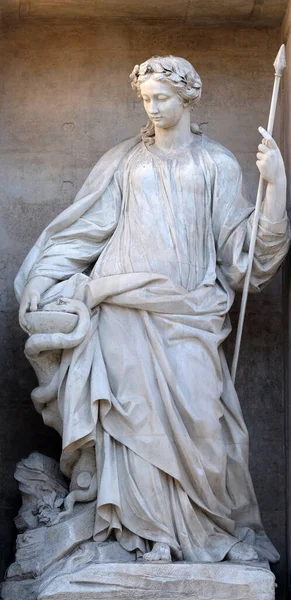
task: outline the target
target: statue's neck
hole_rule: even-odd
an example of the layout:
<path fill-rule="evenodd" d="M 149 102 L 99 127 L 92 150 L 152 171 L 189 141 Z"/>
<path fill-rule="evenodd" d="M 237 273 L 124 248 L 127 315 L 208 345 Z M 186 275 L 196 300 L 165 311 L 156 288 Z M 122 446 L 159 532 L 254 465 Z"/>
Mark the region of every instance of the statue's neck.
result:
<path fill-rule="evenodd" d="M 190 145 L 193 139 L 193 135 L 191 131 L 190 114 L 190 110 L 185 110 L 181 119 L 174 127 L 166 129 L 161 128 L 155 124 L 155 144 L 157 148 L 163 151 L 171 151 L 181 149 Z"/>

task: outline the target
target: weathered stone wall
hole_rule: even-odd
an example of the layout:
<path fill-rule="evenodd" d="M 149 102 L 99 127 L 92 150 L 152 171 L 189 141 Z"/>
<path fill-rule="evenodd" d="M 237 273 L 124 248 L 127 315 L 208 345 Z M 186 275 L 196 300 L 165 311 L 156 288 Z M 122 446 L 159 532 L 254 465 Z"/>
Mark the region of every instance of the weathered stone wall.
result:
<path fill-rule="evenodd" d="M 193 119 L 200 122 L 205 133 L 232 149 L 243 167 L 248 192 L 254 199 L 258 177 L 255 166 L 255 152 L 259 138 L 257 126 L 266 123 L 273 78 L 272 64 L 279 46 L 279 30 L 215 29 L 196 30 L 172 23 L 167 25 L 129 23 L 121 25 L 86 21 L 65 24 L 44 22 L 24 23 L 4 28 L 0 124 L 1 138 L 1 231 L 0 238 L 3 266 L 1 273 L 1 331 L 2 337 L 0 362 L 3 376 L 0 427 L 2 451 L 1 482 L 2 492 L 0 525 L 4 552 L 3 569 L 11 557 L 13 542 L 12 519 L 16 512 L 19 500 L 13 474 L 15 463 L 35 449 L 57 457 L 61 446 L 56 435 L 43 426 L 30 401 L 29 394 L 34 384 L 34 376 L 23 355 L 24 338 L 17 324 L 17 307 L 12 288 L 12 281 L 24 256 L 45 225 L 71 201 L 91 168 L 102 153 L 121 140 L 136 133 L 145 120 L 142 107 L 130 88 L 128 76 L 135 64 L 154 54 L 175 53 L 192 61 L 203 79 L 204 88 L 202 102 Z M 251 448 L 251 468 L 265 526 L 283 556 L 279 571 L 284 572 L 285 540 L 284 450 L 284 408 L 283 399 L 281 281 L 279 276 L 264 292 L 250 300 L 237 385 L 250 434 Z"/>

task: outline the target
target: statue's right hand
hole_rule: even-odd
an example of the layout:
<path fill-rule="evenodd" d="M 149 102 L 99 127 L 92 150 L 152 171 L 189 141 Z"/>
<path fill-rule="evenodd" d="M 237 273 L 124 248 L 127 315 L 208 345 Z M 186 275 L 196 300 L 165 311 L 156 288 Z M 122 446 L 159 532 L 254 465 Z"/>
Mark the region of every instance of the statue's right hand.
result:
<path fill-rule="evenodd" d="M 23 295 L 21 299 L 19 311 L 19 323 L 22 329 L 23 329 L 28 333 L 30 332 L 26 317 L 26 313 L 29 311 L 35 311 L 38 309 L 38 305 L 40 300 L 40 294 L 38 290 L 34 287 L 28 284 L 25 289 Z"/>

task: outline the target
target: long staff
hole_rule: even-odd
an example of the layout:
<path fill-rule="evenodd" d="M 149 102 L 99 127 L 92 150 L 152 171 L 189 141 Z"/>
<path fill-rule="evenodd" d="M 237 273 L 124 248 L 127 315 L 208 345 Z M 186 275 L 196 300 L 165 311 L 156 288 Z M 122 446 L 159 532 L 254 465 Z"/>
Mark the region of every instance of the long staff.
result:
<path fill-rule="evenodd" d="M 237 332 L 231 374 L 233 383 L 235 382 L 242 335 L 245 316 L 246 307 L 252 269 L 253 261 L 259 221 L 264 189 L 264 178 L 260 175 L 252 230 L 249 249 L 248 264 L 244 283 Z M 280 49 L 274 62 L 275 74 L 274 84 L 267 129 L 268 133 L 272 136 L 278 97 L 281 77 L 286 64 L 285 46 L 283 44 Z"/>

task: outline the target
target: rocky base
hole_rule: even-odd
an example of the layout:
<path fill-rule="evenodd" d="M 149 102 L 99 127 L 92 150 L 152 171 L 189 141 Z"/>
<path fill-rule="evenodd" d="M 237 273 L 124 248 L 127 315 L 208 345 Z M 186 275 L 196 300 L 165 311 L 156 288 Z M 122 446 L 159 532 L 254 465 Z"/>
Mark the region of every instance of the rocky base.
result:
<path fill-rule="evenodd" d="M 8 568 L 6 581 L 2 585 L 2 600 L 141 600 L 145 599 L 158 600 L 253 600 L 275 600 L 275 580 L 267 562 L 259 561 L 244 564 L 225 561 L 220 563 L 187 563 L 183 562 L 161 563 L 144 562 L 140 552 L 128 552 L 113 538 L 101 543 L 93 542 L 93 535 L 96 510 L 96 502 L 75 503 L 71 510 L 63 513 L 63 519 L 58 520 L 68 492 L 66 485 L 56 462 L 36 452 L 17 465 L 16 475 L 23 497 L 23 504 L 15 523 L 20 533 L 17 537 L 15 562 Z"/>
<path fill-rule="evenodd" d="M 274 576 L 266 566 L 252 566 L 228 563 L 200 564 L 175 563 L 169 564 L 146 564 L 138 561 L 134 563 L 124 564 L 120 563 L 90 564 L 72 573 L 62 573 L 40 587 L 36 600 L 142 600 L 146 599 L 165 600 L 233 600 L 275 600 L 275 581 Z M 24 586 L 29 582 L 14 582 L 14 589 L 6 589 L 5 599 L 13 600 L 23 596 Z"/>

